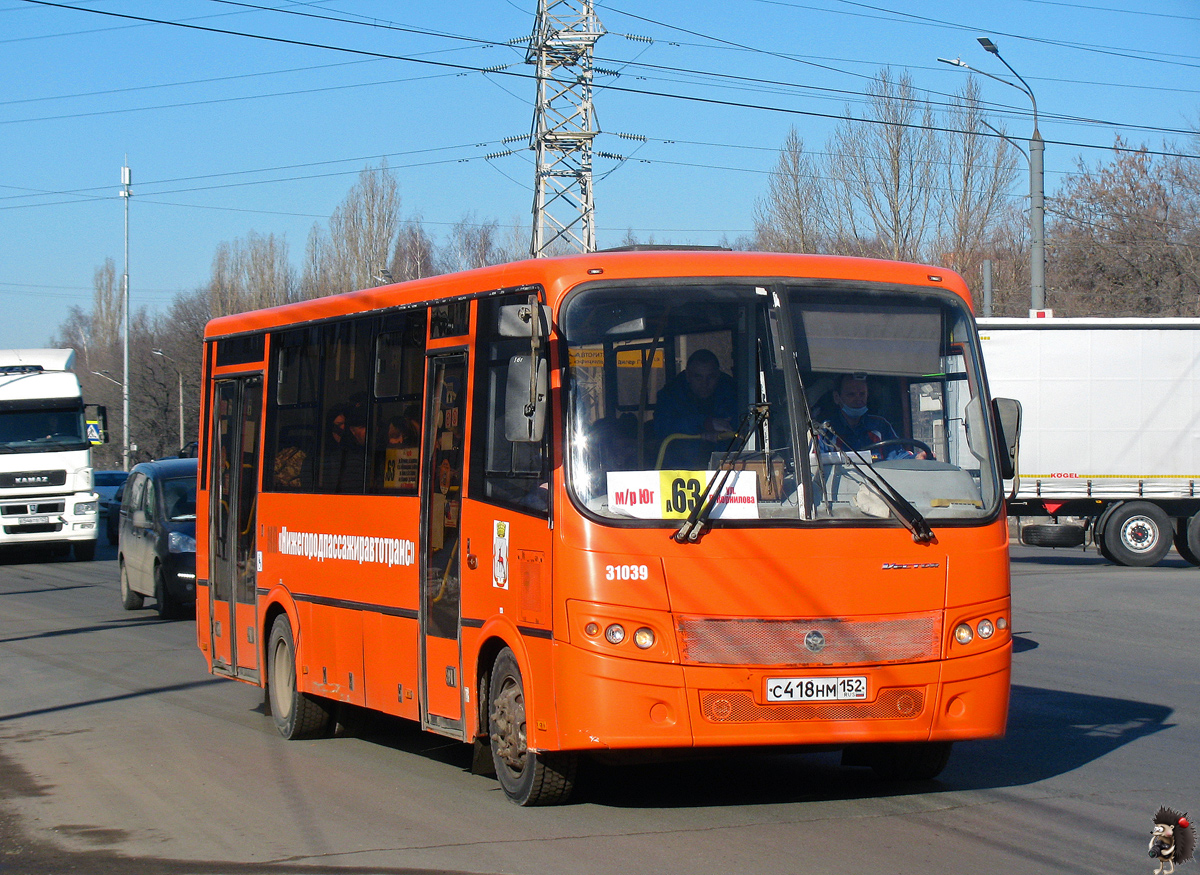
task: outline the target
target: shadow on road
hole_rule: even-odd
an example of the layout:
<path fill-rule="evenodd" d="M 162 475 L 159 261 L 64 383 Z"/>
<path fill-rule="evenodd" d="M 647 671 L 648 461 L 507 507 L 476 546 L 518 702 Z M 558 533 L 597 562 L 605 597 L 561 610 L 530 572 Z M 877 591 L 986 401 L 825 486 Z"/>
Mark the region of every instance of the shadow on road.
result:
<path fill-rule="evenodd" d="M 1025 686 L 1013 686 L 1007 736 L 999 740 L 959 743 L 940 779 L 919 783 L 882 781 L 869 769 L 840 766 L 840 752 L 722 751 L 715 755 L 662 761 L 661 757 L 644 757 L 642 762 L 584 760 L 573 801 L 625 808 L 668 808 L 780 803 L 880 797 L 926 791 L 970 790 L 1029 784 L 1070 772 L 1131 742 L 1170 727 L 1171 708 L 1142 702 Z M 470 768 L 470 748 L 421 732 L 414 724 L 357 710 L 344 720 L 340 732 L 466 770 Z"/>

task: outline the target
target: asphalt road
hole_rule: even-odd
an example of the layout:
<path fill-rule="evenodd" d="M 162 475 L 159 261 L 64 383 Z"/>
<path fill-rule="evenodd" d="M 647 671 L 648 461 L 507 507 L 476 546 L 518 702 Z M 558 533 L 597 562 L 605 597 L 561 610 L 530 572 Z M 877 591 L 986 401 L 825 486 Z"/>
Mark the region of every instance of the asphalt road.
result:
<path fill-rule="evenodd" d="M 1177 560 L 1148 570 L 1115 568 L 1093 553 L 1015 547 L 1013 573 L 1017 654 L 1008 737 L 1001 741 L 960 744 L 940 780 L 913 785 L 883 784 L 865 770 L 839 768 L 834 754 L 743 756 L 723 760 L 592 769 L 576 801 L 560 808 L 521 809 L 508 803 L 492 779 L 470 775 L 467 749 L 385 718 L 361 720 L 350 735 L 324 741 L 284 742 L 264 714 L 260 690 L 206 675 L 191 621 L 160 622 L 151 609 L 127 613 L 120 608 L 113 548 L 103 547 L 92 564 L 0 555 L 0 873 L 373 873 L 444 872 L 615 875 L 706 873 L 967 872 L 1040 873 L 1153 872 L 1146 850 L 1152 814 L 1160 804 L 1200 812 L 1200 571 Z"/>

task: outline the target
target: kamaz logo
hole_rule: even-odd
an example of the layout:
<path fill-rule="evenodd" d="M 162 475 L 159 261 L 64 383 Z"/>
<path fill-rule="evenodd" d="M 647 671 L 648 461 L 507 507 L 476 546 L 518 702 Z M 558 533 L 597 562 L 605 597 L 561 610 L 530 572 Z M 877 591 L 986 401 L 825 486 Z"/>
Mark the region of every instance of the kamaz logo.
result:
<path fill-rule="evenodd" d="M 48 484 L 50 480 L 49 475 L 43 475 L 39 476 L 16 476 L 14 479 L 16 485 L 31 485 Z"/>

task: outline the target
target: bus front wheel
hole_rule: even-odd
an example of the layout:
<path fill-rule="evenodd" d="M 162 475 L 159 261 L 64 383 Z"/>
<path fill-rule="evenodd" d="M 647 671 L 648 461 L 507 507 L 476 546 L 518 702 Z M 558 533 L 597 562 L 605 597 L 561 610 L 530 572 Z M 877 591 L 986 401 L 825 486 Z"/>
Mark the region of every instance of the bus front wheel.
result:
<path fill-rule="evenodd" d="M 952 742 L 906 742 L 902 743 L 873 743 L 854 746 L 843 751 L 843 765 L 868 765 L 883 780 L 907 781 L 930 780 L 938 776 L 948 763 L 952 748 Z"/>
<path fill-rule="evenodd" d="M 298 691 L 296 677 L 296 653 L 289 619 L 286 614 L 280 614 L 273 623 L 268 645 L 269 672 L 268 677 L 268 698 L 273 720 L 277 729 L 284 738 L 291 740 L 327 737 L 334 727 L 332 707 L 320 699 Z"/>
<path fill-rule="evenodd" d="M 490 677 L 488 718 L 491 753 L 498 780 L 508 799 L 521 806 L 550 805 L 565 802 L 573 789 L 577 764 L 577 754 L 529 751 L 527 744 L 526 715 L 522 676 L 515 657 L 509 648 L 504 648 L 496 657 Z"/>

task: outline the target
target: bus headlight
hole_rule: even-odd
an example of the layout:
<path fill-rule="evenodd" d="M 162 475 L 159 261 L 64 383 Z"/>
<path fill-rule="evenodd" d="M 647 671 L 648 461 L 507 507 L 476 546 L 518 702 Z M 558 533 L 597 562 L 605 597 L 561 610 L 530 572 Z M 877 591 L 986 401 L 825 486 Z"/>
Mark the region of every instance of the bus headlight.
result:
<path fill-rule="evenodd" d="M 994 634 L 995 628 L 990 620 L 984 619 L 978 623 L 976 631 L 981 639 L 988 639 Z"/>
<path fill-rule="evenodd" d="M 75 503 L 73 511 L 75 515 L 84 515 L 96 513 L 98 509 L 98 500 L 82 502 Z"/>
<path fill-rule="evenodd" d="M 617 645 L 624 641 L 626 634 L 624 627 L 616 622 L 608 626 L 605 630 L 605 638 L 610 644 Z"/>
<path fill-rule="evenodd" d="M 974 639 L 974 633 L 970 625 L 966 623 L 961 623 L 955 628 L 954 635 L 955 639 L 959 644 L 964 645 L 968 644 Z"/>
<path fill-rule="evenodd" d="M 647 627 L 642 627 L 636 630 L 634 637 L 634 642 L 637 647 L 644 650 L 653 646 L 655 642 L 655 636 L 653 630 Z"/>

